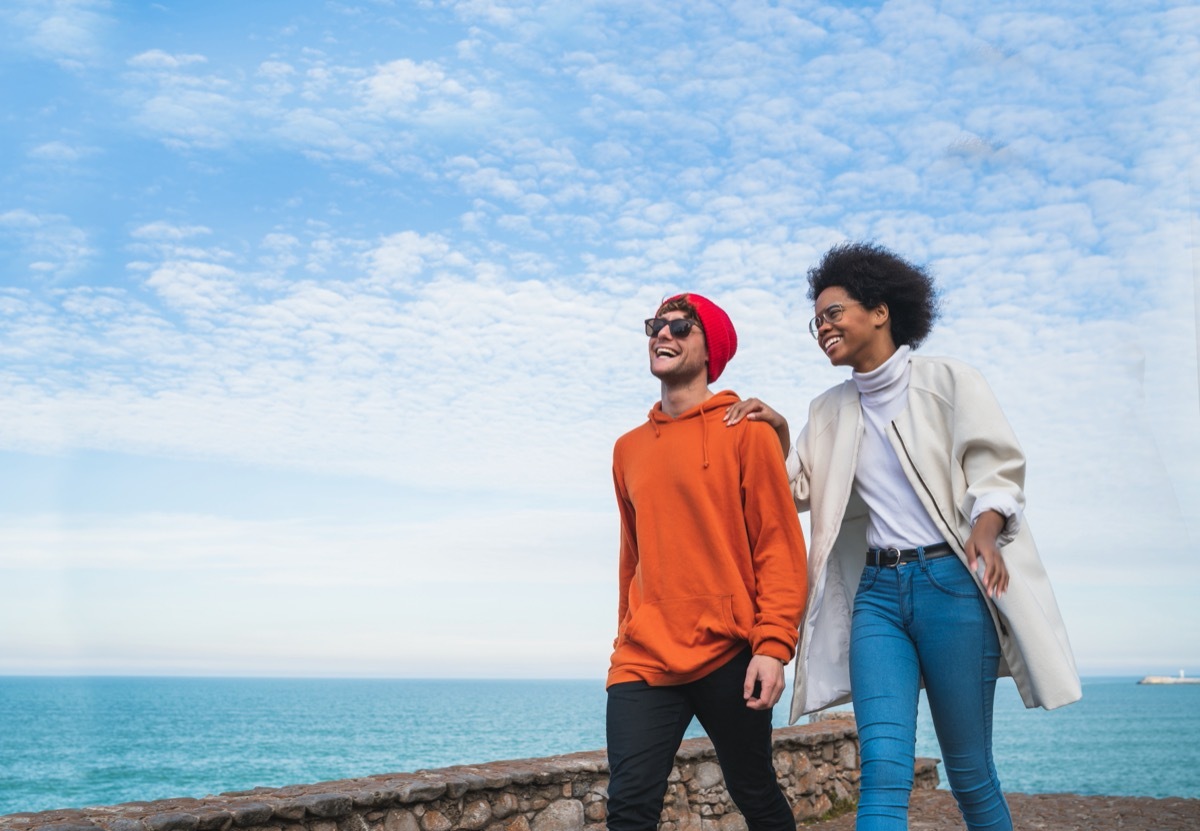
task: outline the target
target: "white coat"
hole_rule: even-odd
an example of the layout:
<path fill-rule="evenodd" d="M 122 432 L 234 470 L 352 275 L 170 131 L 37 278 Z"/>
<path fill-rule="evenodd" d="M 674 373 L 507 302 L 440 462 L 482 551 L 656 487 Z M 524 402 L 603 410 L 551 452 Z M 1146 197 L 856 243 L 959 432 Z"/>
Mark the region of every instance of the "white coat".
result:
<path fill-rule="evenodd" d="M 787 461 L 797 508 L 811 511 L 811 538 L 809 546 L 809 597 L 797 655 L 790 719 L 851 700 L 848 659 L 853 598 L 865 563 L 867 508 L 853 486 L 858 454 L 865 428 L 856 384 L 851 380 L 824 392 L 811 403 L 808 421 Z M 912 355 L 907 407 L 891 423 L 887 434 L 908 479 L 928 513 L 963 563 L 974 501 L 993 491 L 1008 492 L 1023 508 L 1025 457 L 991 390 L 979 372 L 958 360 Z M 1010 580 L 1007 591 L 998 599 L 986 598 L 1001 643 L 1000 675 L 1013 677 L 1026 707 L 1055 708 L 1080 699 L 1081 688 L 1066 630 L 1027 523 L 1019 517 L 1010 517 L 999 539 Z"/>

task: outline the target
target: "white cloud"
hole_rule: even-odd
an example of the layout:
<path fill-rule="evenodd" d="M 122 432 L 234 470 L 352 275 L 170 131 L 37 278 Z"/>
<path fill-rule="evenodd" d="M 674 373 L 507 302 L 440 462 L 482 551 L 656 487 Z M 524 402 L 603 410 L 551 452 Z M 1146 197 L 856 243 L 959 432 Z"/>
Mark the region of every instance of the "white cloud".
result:
<path fill-rule="evenodd" d="M 173 146 L 186 147 L 217 148 L 228 144 L 234 139 L 232 132 L 239 128 L 239 108 L 236 101 L 223 93 L 191 89 L 177 89 L 154 96 L 142 101 L 137 118 L 139 123 L 162 136 L 163 140 Z"/>
<path fill-rule="evenodd" d="M 298 146 L 301 151 L 312 157 L 321 159 L 334 158 L 370 164 L 377 156 L 376 148 L 357 139 L 347 131 L 345 123 L 333 113 L 326 115 L 304 108 L 285 113 L 282 122 L 274 130 L 289 145 Z"/>
<path fill-rule="evenodd" d="M 204 55 L 192 54 L 171 54 L 159 49 L 155 49 L 140 53 L 128 59 L 127 64 L 132 67 L 140 69 L 163 70 L 175 70 L 194 65 L 207 63 L 208 59 Z"/>
<path fill-rule="evenodd" d="M 10 267 L 25 268 L 40 280 L 58 281 L 72 277 L 86 268 L 97 253 L 85 230 L 74 226 L 68 217 L 57 214 L 32 212 L 25 209 L 13 209 L 0 214 L 0 244 L 7 238 L 15 242 L 16 257 L 10 259 Z"/>
<path fill-rule="evenodd" d="M 437 237 L 423 237 L 412 232 L 403 232 L 386 238 L 368 255 L 369 273 L 387 283 L 404 286 L 424 277 L 436 274 L 446 266 L 458 270 L 469 264 L 467 259 L 453 252 L 445 240 Z"/>
<path fill-rule="evenodd" d="M 0 215 L 0 226 L 15 229 L 30 229 L 42 227 L 45 223 L 42 218 L 29 211 L 21 209 L 7 211 Z"/>
<path fill-rule="evenodd" d="M 265 61 L 259 65 L 256 73 L 258 77 L 262 79 L 262 83 L 255 90 L 268 99 L 278 99 L 292 94 L 296 89 L 294 81 L 297 71 L 291 64 L 280 61 Z"/>
<path fill-rule="evenodd" d="M 171 241 L 178 241 L 198 236 L 209 235 L 213 232 L 209 227 L 195 225 L 181 225 L 164 221 L 157 221 L 136 227 L 129 234 L 136 239 Z"/>
<path fill-rule="evenodd" d="M 428 95 L 440 95 L 461 96 L 465 91 L 461 85 L 447 77 L 441 67 L 431 62 L 417 63 L 405 58 L 380 66 L 372 75 L 361 82 L 362 95 L 368 109 L 384 115 L 405 117 L 412 114 L 415 104 Z"/>
<path fill-rule="evenodd" d="M 36 146 L 29 151 L 30 158 L 44 161 L 64 163 L 71 163 L 79 161 L 94 155 L 98 152 L 97 148 L 92 147 L 75 145 L 60 141 L 53 141 Z"/>
<path fill-rule="evenodd" d="M 186 311 L 199 312 L 226 311 L 238 297 L 238 291 L 235 281 L 235 273 L 230 269 L 213 262 L 166 262 L 153 270 L 146 281 L 147 285 L 155 289 L 169 305 Z"/>
<path fill-rule="evenodd" d="M 0 9 L 0 19 L 9 29 L 9 37 L 15 39 L 22 48 L 38 56 L 53 59 L 65 68 L 77 70 L 98 60 L 102 54 L 104 35 L 113 23 L 107 12 L 112 6 L 107 0 L 15 0 L 5 9 Z"/>

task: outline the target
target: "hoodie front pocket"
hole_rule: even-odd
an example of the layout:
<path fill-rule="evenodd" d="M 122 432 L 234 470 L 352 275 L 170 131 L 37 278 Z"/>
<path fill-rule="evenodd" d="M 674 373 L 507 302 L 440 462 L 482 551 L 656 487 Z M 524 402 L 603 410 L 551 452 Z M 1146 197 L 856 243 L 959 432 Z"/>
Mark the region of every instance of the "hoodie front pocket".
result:
<path fill-rule="evenodd" d="M 648 656 L 672 671 L 685 672 L 704 663 L 716 653 L 726 650 L 730 642 L 739 639 L 734 622 L 732 595 L 701 595 L 683 598 L 675 598 L 643 603 L 636 611 L 625 628 L 624 637 L 637 646 Z"/>

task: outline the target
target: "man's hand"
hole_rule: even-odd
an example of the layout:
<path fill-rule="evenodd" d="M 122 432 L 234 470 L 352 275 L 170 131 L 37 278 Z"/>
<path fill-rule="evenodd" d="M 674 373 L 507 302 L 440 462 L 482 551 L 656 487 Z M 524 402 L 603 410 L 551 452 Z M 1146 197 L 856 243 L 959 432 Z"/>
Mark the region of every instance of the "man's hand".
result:
<path fill-rule="evenodd" d="M 754 655 L 749 663 L 744 684 L 744 698 L 748 708 L 760 710 L 767 710 L 774 706 L 780 698 L 785 687 L 784 664 L 778 659 L 764 655 Z"/>
<path fill-rule="evenodd" d="M 985 568 L 983 578 L 984 590 L 990 597 L 997 598 L 1004 594 L 1008 586 L 1009 576 L 997 540 L 1000 533 L 1003 529 L 1006 519 L 1002 514 L 989 510 L 982 513 L 977 519 L 975 525 L 965 546 L 965 551 L 968 567 L 974 572 L 981 558 Z"/>

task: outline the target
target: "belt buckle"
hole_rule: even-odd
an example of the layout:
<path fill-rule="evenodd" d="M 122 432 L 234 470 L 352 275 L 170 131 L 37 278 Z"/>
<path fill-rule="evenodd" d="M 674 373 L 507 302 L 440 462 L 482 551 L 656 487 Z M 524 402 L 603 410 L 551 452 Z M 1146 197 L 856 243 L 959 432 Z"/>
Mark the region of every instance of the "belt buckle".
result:
<path fill-rule="evenodd" d="M 878 563 L 882 567 L 896 568 L 900 563 L 902 554 L 899 549 L 894 547 L 884 549 L 880 551 Z M 890 562 L 886 561 L 885 558 L 891 559 L 894 555 L 894 559 Z"/>

